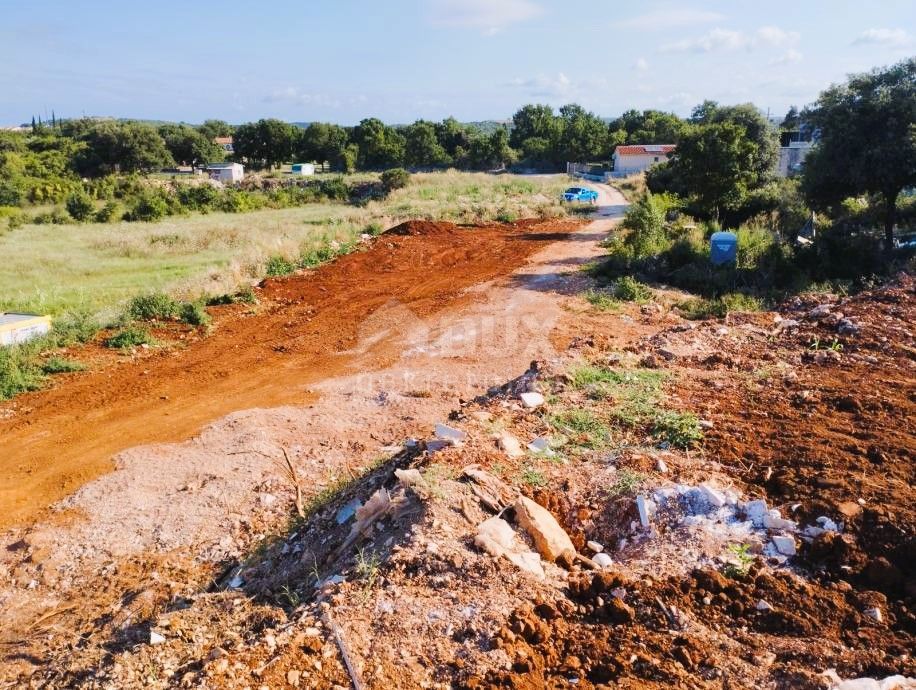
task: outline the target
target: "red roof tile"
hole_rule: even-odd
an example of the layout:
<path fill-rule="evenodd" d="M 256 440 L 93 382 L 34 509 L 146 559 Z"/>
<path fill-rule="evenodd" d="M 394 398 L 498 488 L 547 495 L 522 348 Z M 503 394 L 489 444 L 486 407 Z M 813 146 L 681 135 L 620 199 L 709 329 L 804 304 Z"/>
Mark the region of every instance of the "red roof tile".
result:
<path fill-rule="evenodd" d="M 621 155 L 668 155 L 675 150 L 676 145 L 621 145 L 616 147 L 615 152 Z"/>

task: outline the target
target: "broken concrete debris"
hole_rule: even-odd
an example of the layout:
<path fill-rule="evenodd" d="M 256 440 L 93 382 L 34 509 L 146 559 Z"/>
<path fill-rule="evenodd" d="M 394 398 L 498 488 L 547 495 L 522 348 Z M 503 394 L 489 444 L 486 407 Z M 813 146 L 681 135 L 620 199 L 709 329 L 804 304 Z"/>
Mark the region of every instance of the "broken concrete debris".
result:
<path fill-rule="evenodd" d="M 613 565 L 613 561 L 611 557 L 607 554 L 603 552 L 599 552 L 594 555 L 591 560 L 600 568 L 604 569 L 609 567 Z"/>
<path fill-rule="evenodd" d="M 702 492 L 703 496 L 709 504 L 715 507 L 721 507 L 725 505 L 727 501 L 726 495 L 718 490 L 705 483 L 699 487 Z"/>
<path fill-rule="evenodd" d="M 438 422 L 435 426 L 435 436 L 439 439 L 451 442 L 454 445 L 460 445 L 467 437 L 466 432 Z"/>
<path fill-rule="evenodd" d="M 543 579 L 545 575 L 539 555 L 525 549 L 520 545 L 515 532 L 508 522 L 499 517 L 493 516 L 479 525 L 475 539 L 475 544 L 485 552 L 496 558 L 504 557 L 522 570 Z"/>
<path fill-rule="evenodd" d="M 644 529 L 648 529 L 650 526 L 650 519 L 655 510 L 655 504 L 644 496 L 642 495 L 638 495 L 636 500 L 637 508 L 641 524 Z"/>
<path fill-rule="evenodd" d="M 604 546 L 598 542 L 592 541 L 587 541 L 586 546 L 594 553 L 599 553 L 604 551 Z"/>
<path fill-rule="evenodd" d="M 549 441 L 541 436 L 532 440 L 527 446 L 530 451 L 534 453 L 542 454 L 548 457 L 552 457 L 557 454 L 551 449 Z"/>
<path fill-rule="evenodd" d="M 777 552 L 786 556 L 794 556 L 796 553 L 796 543 L 794 537 L 783 535 L 774 535 L 771 540 L 772 543 Z"/>
<path fill-rule="evenodd" d="M 166 638 L 161 634 L 154 631 L 150 631 L 149 642 L 152 645 L 162 644 L 162 643 L 166 642 Z"/>
<path fill-rule="evenodd" d="M 550 512 L 527 497 L 520 496 L 514 504 L 516 517 L 520 525 L 532 538 L 536 548 L 543 558 L 552 562 L 562 559 L 572 562 L 576 552 L 572 541 Z"/>

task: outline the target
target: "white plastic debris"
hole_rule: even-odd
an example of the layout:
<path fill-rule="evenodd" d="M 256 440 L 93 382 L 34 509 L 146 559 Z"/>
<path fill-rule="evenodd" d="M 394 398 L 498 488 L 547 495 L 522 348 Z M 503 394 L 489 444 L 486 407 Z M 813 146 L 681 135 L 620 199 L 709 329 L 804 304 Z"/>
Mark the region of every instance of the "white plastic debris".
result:
<path fill-rule="evenodd" d="M 555 453 L 550 447 L 549 441 L 541 436 L 532 440 L 527 447 L 531 452 L 542 454 L 546 456 L 551 457 L 555 455 Z"/>
<path fill-rule="evenodd" d="M 530 391 L 521 394 L 519 397 L 525 407 L 530 408 L 535 408 L 544 404 L 545 400 L 543 395 L 534 391 Z"/>
<path fill-rule="evenodd" d="M 361 507 L 362 503 L 358 498 L 353 498 L 339 509 L 335 517 L 335 520 L 338 525 L 342 525 L 352 518 L 355 514 L 357 509 Z"/>
<path fill-rule="evenodd" d="M 166 642 L 166 638 L 162 635 L 154 631 L 150 631 L 150 644 L 153 645 L 161 644 Z"/>
<path fill-rule="evenodd" d="M 916 679 L 897 675 L 887 677 L 882 680 L 867 678 L 862 678 L 843 680 L 839 677 L 834 669 L 830 669 L 821 674 L 831 682 L 830 690 L 916 690 Z"/>
<path fill-rule="evenodd" d="M 883 615 L 881 609 L 876 607 L 864 609 L 863 613 L 877 622 L 883 622 Z"/>
<path fill-rule="evenodd" d="M 772 537 L 773 545 L 779 553 L 788 556 L 792 556 L 796 554 L 796 544 L 794 538 L 790 536 L 780 535 L 776 535 Z"/>
<path fill-rule="evenodd" d="M 598 542 L 592 541 L 586 541 L 586 545 L 589 549 L 595 553 L 599 553 L 604 550 L 604 546 Z"/>
<path fill-rule="evenodd" d="M 820 526 L 823 530 L 827 531 L 836 532 L 840 530 L 836 522 L 829 518 L 830 517 L 822 516 L 816 519 L 816 521 Z"/>

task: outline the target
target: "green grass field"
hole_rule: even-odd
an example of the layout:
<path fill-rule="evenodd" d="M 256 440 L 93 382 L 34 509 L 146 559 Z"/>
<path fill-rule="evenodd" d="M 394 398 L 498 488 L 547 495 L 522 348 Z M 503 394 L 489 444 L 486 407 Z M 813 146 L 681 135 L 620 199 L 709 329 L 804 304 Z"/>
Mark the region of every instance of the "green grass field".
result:
<path fill-rule="evenodd" d="M 377 232 L 409 218 L 437 219 L 470 222 L 564 215 L 559 194 L 567 184 L 565 176 L 501 176 L 451 171 L 413 175 L 410 186 L 394 192 L 386 199 L 363 207 L 326 203 L 279 210 L 265 210 L 239 214 L 217 213 L 166 218 L 161 222 L 66 225 L 25 225 L 0 235 L 0 254 L 3 258 L 3 269 L 0 273 L 0 311 L 29 311 L 59 316 L 76 310 L 104 316 L 116 314 L 129 297 L 160 290 L 185 299 L 230 292 L 264 275 L 267 258 L 279 256 L 295 258 L 336 241 L 346 245 L 364 232 Z"/>

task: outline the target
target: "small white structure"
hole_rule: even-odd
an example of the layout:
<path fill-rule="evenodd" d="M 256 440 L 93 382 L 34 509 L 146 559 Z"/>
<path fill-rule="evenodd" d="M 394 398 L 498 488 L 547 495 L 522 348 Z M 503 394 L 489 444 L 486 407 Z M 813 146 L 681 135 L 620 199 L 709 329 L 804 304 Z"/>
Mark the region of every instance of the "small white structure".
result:
<path fill-rule="evenodd" d="M 636 174 L 644 171 L 653 165 L 666 162 L 677 146 L 670 144 L 668 145 L 623 145 L 617 146 L 613 155 L 615 177 L 621 174 Z"/>
<path fill-rule="evenodd" d="M 206 166 L 210 178 L 216 180 L 223 182 L 234 182 L 241 181 L 244 177 L 244 165 L 237 163 L 217 163 Z"/>
<path fill-rule="evenodd" d="M 0 346 L 7 346 L 22 343 L 48 333 L 51 329 L 51 321 L 49 317 L 28 313 L 1 313 L 0 318 Z"/>
<path fill-rule="evenodd" d="M 789 143 L 790 146 L 780 147 L 777 174 L 780 177 L 788 177 L 801 172 L 802 164 L 813 146 L 813 142 L 807 141 L 794 141 Z"/>
<path fill-rule="evenodd" d="M 291 167 L 291 174 L 305 176 L 310 176 L 315 174 L 315 164 L 311 163 L 294 163 Z"/>
<path fill-rule="evenodd" d="M 234 142 L 233 137 L 229 136 L 224 137 L 215 137 L 214 142 L 219 146 L 226 152 L 230 154 L 234 153 Z"/>

